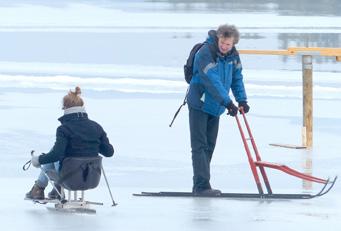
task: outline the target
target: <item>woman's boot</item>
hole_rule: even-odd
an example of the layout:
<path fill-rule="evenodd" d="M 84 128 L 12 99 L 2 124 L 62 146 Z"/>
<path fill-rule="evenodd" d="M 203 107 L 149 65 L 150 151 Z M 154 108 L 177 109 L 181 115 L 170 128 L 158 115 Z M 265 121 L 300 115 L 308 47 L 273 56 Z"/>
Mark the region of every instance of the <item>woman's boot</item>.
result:
<path fill-rule="evenodd" d="M 31 199 L 39 200 L 44 199 L 45 199 L 44 190 L 46 188 L 41 187 L 36 183 L 35 183 L 32 188 L 27 194 L 26 192 L 26 198 Z"/>

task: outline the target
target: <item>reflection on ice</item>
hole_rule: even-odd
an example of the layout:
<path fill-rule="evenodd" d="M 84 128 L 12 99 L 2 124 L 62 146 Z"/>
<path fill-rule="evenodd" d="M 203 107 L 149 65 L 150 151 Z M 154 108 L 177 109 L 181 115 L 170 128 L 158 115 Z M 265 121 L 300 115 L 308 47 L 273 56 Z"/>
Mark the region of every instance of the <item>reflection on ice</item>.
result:
<path fill-rule="evenodd" d="M 313 165 L 312 154 L 311 150 L 306 150 L 306 151 L 302 153 L 302 161 L 304 173 L 309 175 L 313 175 Z M 311 192 L 313 188 L 313 183 L 309 181 L 303 180 L 302 183 L 302 187 L 304 191 L 306 191 Z"/>

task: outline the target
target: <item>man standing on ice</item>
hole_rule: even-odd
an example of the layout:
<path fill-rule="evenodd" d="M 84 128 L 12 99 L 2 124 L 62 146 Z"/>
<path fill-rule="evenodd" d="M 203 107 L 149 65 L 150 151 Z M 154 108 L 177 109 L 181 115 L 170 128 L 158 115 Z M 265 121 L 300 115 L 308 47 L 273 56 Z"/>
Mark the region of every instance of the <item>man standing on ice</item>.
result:
<path fill-rule="evenodd" d="M 218 27 L 217 31 L 213 30 L 209 31 L 206 42 L 195 55 L 193 67 L 193 77 L 191 81 L 187 99 L 189 110 L 190 133 L 192 154 L 193 175 L 193 188 L 192 190 L 195 195 L 206 195 L 213 196 L 221 194 L 221 190 L 212 189 L 210 182 L 210 164 L 215 146 L 219 127 L 219 118 L 227 108 L 229 116 L 236 116 L 239 107 L 242 107 L 245 113 L 249 112 L 249 107 L 247 103 L 247 98 L 243 82 L 242 67 L 238 52 L 235 47 L 239 40 L 239 32 L 235 26 L 226 24 Z M 238 103 L 238 107 L 236 107 L 229 95 L 230 88 L 234 97 Z"/>

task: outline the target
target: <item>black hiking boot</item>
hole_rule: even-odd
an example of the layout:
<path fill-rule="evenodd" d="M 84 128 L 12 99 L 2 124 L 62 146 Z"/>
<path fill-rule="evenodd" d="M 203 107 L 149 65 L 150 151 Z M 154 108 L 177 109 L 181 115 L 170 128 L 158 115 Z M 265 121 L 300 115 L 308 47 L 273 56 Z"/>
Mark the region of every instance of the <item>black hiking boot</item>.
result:
<path fill-rule="evenodd" d="M 56 199 L 60 200 L 61 198 L 61 197 L 58 193 L 59 192 L 62 196 L 63 194 L 61 187 L 62 186 L 56 185 L 55 184 L 55 188 L 52 189 L 48 194 L 48 198 L 51 199 Z M 58 189 L 58 192 L 57 191 Z"/>
<path fill-rule="evenodd" d="M 206 189 L 199 191 L 195 191 L 194 194 L 196 196 L 219 196 L 223 193 L 220 190 L 216 189 Z"/>
<path fill-rule="evenodd" d="M 45 199 L 44 190 L 46 188 L 41 187 L 36 183 L 35 183 L 32 188 L 28 193 L 25 194 L 26 198 L 36 200 L 40 200 Z"/>

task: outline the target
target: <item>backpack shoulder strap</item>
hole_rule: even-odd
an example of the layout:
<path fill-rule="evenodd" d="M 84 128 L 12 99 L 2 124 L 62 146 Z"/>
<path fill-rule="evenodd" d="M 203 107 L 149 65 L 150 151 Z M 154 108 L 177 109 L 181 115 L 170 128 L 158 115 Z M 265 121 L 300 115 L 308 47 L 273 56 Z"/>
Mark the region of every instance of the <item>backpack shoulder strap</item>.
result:
<path fill-rule="evenodd" d="M 174 121 L 179 113 L 182 107 L 186 105 L 187 101 L 187 97 L 189 89 L 189 86 L 186 91 L 186 94 L 182 104 L 180 105 L 177 111 L 176 111 L 170 124 L 169 127 L 172 127 L 172 125 Z"/>

